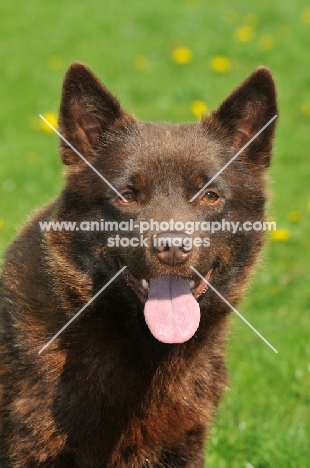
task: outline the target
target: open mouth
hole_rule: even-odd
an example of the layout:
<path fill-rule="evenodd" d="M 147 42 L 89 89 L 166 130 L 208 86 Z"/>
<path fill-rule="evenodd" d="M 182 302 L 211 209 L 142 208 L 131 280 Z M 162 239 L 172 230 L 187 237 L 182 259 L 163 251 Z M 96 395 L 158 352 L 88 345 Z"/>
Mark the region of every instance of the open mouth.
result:
<path fill-rule="evenodd" d="M 126 282 L 144 305 L 144 315 L 146 323 L 153 336 L 159 341 L 172 344 L 177 343 L 183 343 L 189 340 L 195 333 L 199 327 L 200 319 L 200 308 L 198 302 L 199 297 L 207 291 L 208 287 L 206 282 L 202 280 L 194 281 L 175 275 L 163 275 L 148 279 L 138 279 L 126 268 L 123 273 Z M 213 269 L 212 267 L 206 274 L 205 279 L 209 282 Z"/>
<path fill-rule="evenodd" d="M 143 304 L 147 301 L 150 288 L 150 280 L 144 279 L 140 280 L 133 275 L 127 267 L 123 272 L 124 277 L 126 282 L 131 288 L 135 293 Z M 194 280 L 185 280 L 188 281 L 190 290 L 193 296 L 197 301 L 200 297 L 203 294 L 207 291 L 208 287 L 207 283 L 205 281 L 201 280 L 195 282 Z M 205 277 L 206 280 L 209 281 L 213 270 L 213 268 L 211 268 Z M 164 275 L 167 276 L 175 276 L 173 275 Z"/>

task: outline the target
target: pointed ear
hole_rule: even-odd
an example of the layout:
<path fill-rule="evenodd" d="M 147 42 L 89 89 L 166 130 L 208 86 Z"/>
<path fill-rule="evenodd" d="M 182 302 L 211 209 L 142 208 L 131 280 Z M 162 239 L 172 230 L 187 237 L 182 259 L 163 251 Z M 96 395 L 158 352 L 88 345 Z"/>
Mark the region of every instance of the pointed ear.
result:
<path fill-rule="evenodd" d="M 237 88 L 228 97 L 215 112 L 213 112 L 209 118 L 205 119 L 206 124 L 212 123 L 225 129 L 230 139 L 231 150 L 235 154 L 269 122 L 278 113 L 276 99 L 276 92 L 273 78 L 269 70 L 264 67 L 259 67 Z M 276 119 L 264 129 L 260 135 L 253 140 L 248 147 L 242 154 L 247 155 L 249 159 L 265 167 L 269 166 L 272 150 L 272 144 L 276 123 Z"/>
<path fill-rule="evenodd" d="M 122 110 L 118 101 L 86 66 L 78 62 L 76 62 L 71 65 L 66 74 L 63 85 L 59 120 L 60 132 L 84 157 L 91 158 L 92 153 L 100 144 L 104 138 L 104 135 L 123 119 L 126 120 L 126 113 Z M 83 164 L 83 162 L 63 140 L 61 140 L 61 151 L 64 164 Z"/>

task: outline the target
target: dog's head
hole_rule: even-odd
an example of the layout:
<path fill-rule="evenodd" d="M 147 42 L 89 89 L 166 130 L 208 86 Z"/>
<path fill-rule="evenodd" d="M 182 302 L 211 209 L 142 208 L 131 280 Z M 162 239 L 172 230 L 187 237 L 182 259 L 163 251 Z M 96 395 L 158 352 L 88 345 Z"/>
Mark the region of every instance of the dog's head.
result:
<path fill-rule="evenodd" d="M 275 124 L 274 120 L 258 135 L 263 128 L 277 113 L 274 81 L 268 69 L 260 67 L 224 101 L 216 111 L 195 124 L 144 123 L 125 113 L 118 102 L 86 66 L 75 62 L 65 76 L 60 114 L 60 132 L 68 142 L 61 141 L 62 158 L 65 165 L 67 181 L 57 216 L 99 223 L 88 226 L 91 231 L 73 233 L 84 254 L 73 260 L 91 274 L 100 263 L 116 268 L 126 265 L 125 279 L 140 301 L 145 302 L 145 319 L 153 335 L 161 341 L 170 343 L 187 341 L 194 334 L 199 324 L 200 313 L 199 306 L 208 306 L 207 281 L 211 282 L 230 302 L 235 303 L 239 297 L 249 270 L 255 261 L 263 241 L 263 229 L 248 229 L 254 222 L 263 224 L 265 198 L 264 173 L 270 162 Z M 106 231 L 111 227 L 118 231 Z M 104 224 L 111 221 L 118 224 Z M 246 221 L 248 230 L 243 228 Z M 72 145 L 80 154 L 73 151 Z"/>

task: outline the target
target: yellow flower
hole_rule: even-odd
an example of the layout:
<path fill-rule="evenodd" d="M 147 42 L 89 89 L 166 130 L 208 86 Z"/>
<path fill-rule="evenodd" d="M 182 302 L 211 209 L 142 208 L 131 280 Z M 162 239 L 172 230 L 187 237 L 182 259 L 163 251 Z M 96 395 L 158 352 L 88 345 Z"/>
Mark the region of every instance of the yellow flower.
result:
<path fill-rule="evenodd" d="M 225 21 L 230 24 L 233 24 L 237 22 L 238 20 L 238 16 L 239 16 L 236 10 L 232 9 L 228 9 L 225 13 Z"/>
<path fill-rule="evenodd" d="M 44 114 L 43 115 L 43 116 L 53 127 L 57 129 L 58 127 L 58 123 L 57 114 L 53 112 L 48 112 Z M 40 118 L 40 129 L 48 133 L 53 133 L 53 131 L 45 121 Z"/>
<path fill-rule="evenodd" d="M 302 114 L 306 116 L 306 117 L 310 117 L 310 102 L 303 104 L 301 110 Z"/>
<path fill-rule="evenodd" d="M 265 51 L 269 50 L 273 48 L 275 44 L 274 38 L 270 35 L 267 34 L 260 37 L 258 43 L 260 49 L 264 51 Z"/>
<path fill-rule="evenodd" d="M 58 70 L 62 67 L 63 63 L 63 60 L 61 56 L 57 55 L 53 55 L 49 57 L 47 63 L 49 68 L 53 70 Z"/>
<path fill-rule="evenodd" d="M 213 71 L 220 73 L 224 73 L 230 70 L 232 66 L 232 62 L 231 61 L 228 57 L 222 56 L 216 56 L 212 58 L 210 62 L 210 66 Z"/>
<path fill-rule="evenodd" d="M 0 229 L 2 229 L 4 225 L 4 221 L 1 217 L 0 219 Z"/>
<path fill-rule="evenodd" d="M 190 49 L 187 47 L 183 47 L 179 46 L 181 47 L 176 47 L 172 52 L 172 60 L 177 63 L 180 64 L 187 64 L 191 62 L 193 55 L 191 49 Z"/>
<path fill-rule="evenodd" d="M 252 41 L 254 37 L 254 32 L 253 28 L 249 25 L 244 25 L 235 30 L 235 40 L 238 42 L 246 43 Z"/>
<path fill-rule="evenodd" d="M 202 116 L 208 113 L 208 107 L 205 102 L 204 102 L 200 100 L 196 100 L 192 102 L 191 107 L 191 111 L 194 116 L 200 119 Z"/>
<path fill-rule="evenodd" d="M 293 212 L 290 212 L 288 217 L 291 222 L 296 223 L 300 221 L 301 220 L 301 216 L 300 212 L 296 211 L 291 211 Z"/>
<path fill-rule="evenodd" d="M 281 228 L 274 231 L 271 231 L 270 236 L 272 240 L 277 241 L 285 241 L 289 239 L 290 239 L 290 233 L 287 229 L 283 228 Z"/>
<path fill-rule="evenodd" d="M 135 68 L 139 70 L 144 70 L 148 67 L 149 61 L 147 57 L 143 55 L 137 55 L 134 59 L 133 63 Z"/>
<path fill-rule="evenodd" d="M 305 24 L 310 24 L 310 8 L 307 8 L 303 10 L 300 15 L 301 21 Z"/>

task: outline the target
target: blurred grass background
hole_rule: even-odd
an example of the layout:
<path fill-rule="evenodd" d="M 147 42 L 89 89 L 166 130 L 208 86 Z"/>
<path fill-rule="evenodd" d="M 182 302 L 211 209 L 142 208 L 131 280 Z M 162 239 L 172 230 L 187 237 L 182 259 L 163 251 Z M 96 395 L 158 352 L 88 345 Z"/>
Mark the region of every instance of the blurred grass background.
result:
<path fill-rule="evenodd" d="M 236 317 L 232 317 L 231 332 L 227 347 L 227 358 L 230 375 L 229 389 L 224 397 L 207 446 L 209 468 L 306 468 L 310 466 L 310 300 L 309 281 L 310 176 L 309 137 L 310 119 L 310 10 L 308 1 L 264 0 L 252 4 L 243 1 L 163 0 L 152 2 L 137 0 L 114 2 L 90 0 L 83 2 L 29 0 L 25 2 L 0 2 L 0 51 L 1 61 L 0 106 L 1 133 L 0 154 L 0 246 L 1 253 L 34 208 L 41 206 L 57 193 L 62 185 L 62 170 L 57 151 L 57 136 L 44 130 L 38 118 L 38 113 L 57 115 L 63 76 L 69 64 L 76 59 L 86 63 L 120 99 L 124 107 L 140 118 L 149 120 L 196 121 L 200 112 L 213 110 L 256 66 L 263 64 L 270 67 L 277 82 L 280 112 L 271 177 L 271 193 L 270 216 L 277 221 L 278 231 L 270 241 L 252 287 L 239 309 L 250 321 L 280 352 L 277 356 Z"/>

